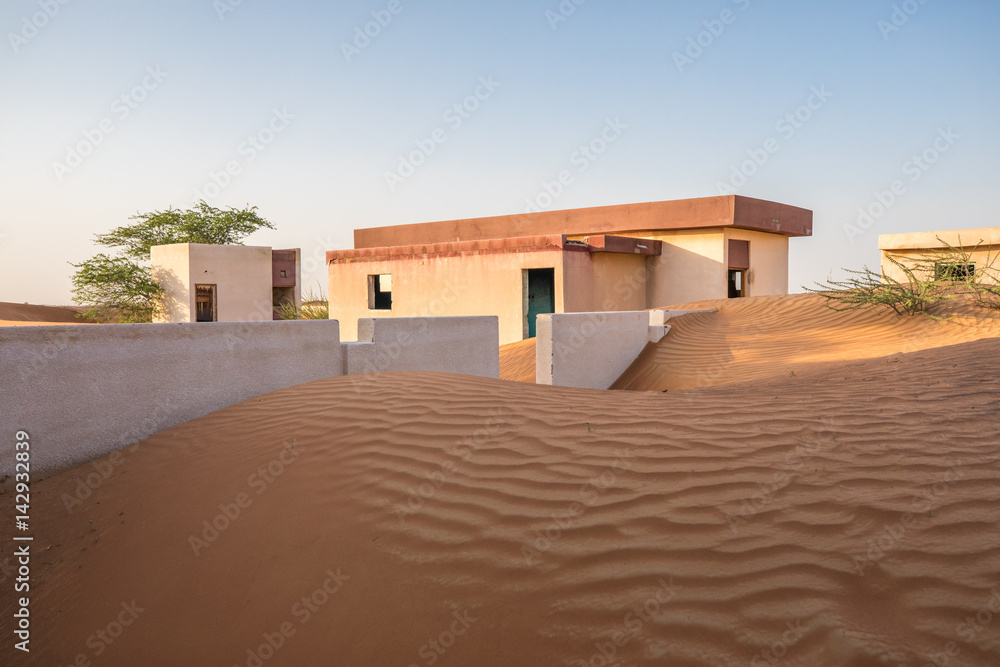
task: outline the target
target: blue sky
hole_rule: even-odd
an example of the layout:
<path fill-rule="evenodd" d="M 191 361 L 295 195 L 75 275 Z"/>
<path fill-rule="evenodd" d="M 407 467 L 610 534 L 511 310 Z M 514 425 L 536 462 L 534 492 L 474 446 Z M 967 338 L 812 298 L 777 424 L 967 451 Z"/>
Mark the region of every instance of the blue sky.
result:
<path fill-rule="evenodd" d="M 246 243 L 303 248 L 307 284 L 325 283 L 322 252 L 353 246 L 353 228 L 523 212 L 530 203 L 556 209 L 717 195 L 722 189 L 814 210 L 814 237 L 791 240 L 791 290 L 851 267 L 876 264 L 879 233 L 996 226 L 1000 192 L 1000 85 L 1000 4 L 993 0 L 908 0 L 651 2 L 596 0 L 473 2 L 414 0 L 344 0 L 335 3 L 250 0 L 177 0 L 156 3 L 114 0 L 5 0 L 0 10 L 0 301 L 69 304 L 71 266 L 99 251 L 92 236 L 126 223 L 135 212 L 191 206 L 199 192 L 217 207 L 255 205 L 278 229 L 257 232 Z M 567 169 L 573 182 L 551 199 L 544 186 Z M 613 143 L 598 140 L 610 122 Z M 859 208 L 874 213 L 859 226 Z M 579 151 L 593 142 L 600 154 Z"/>

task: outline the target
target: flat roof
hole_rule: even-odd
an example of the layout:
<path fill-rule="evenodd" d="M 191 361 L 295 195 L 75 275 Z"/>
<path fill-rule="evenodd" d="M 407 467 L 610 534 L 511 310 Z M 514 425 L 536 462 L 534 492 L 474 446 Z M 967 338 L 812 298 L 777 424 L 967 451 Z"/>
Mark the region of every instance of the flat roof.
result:
<path fill-rule="evenodd" d="M 948 246 L 970 248 L 980 243 L 984 246 L 1000 246 L 1000 227 L 987 227 L 971 229 L 900 233 L 883 235 L 879 236 L 878 249 L 883 250 L 908 250 L 941 249 Z"/>
<path fill-rule="evenodd" d="M 542 236 L 506 238 L 405 246 L 395 246 L 327 251 L 326 264 L 397 260 L 418 257 L 445 257 L 471 255 L 556 251 L 642 255 L 661 255 L 662 241 L 603 235 L 589 237 L 583 241 L 571 241 L 564 235 L 547 235 Z"/>
<path fill-rule="evenodd" d="M 565 210 L 359 229 L 354 231 L 355 249 L 372 248 L 553 235 L 625 235 L 643 232 L 729 227 L 793 236 L 812 236 L 813 211 L 788 205 L 736 195 L 722 196 Z"/>

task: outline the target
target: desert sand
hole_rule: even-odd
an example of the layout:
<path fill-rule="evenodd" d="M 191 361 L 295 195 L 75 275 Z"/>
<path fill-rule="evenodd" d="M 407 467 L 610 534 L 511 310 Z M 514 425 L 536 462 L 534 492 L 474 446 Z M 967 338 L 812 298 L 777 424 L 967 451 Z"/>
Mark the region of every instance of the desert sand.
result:
<path fill-rule="evenodd" d="M 77 316 L 78 310 L 68 307 L 46 306 L 0 302 L 0 326 L 32 326 L 62 324 L 83 324 L 88 323 Z"/>
<path fill-rule="evenodd" d="M 189 422 L 102 460 L 38 481 L 33 490 L 32 654 L 14 657 L 9 639 L 0 650 L 2 664 L 70 665 L 81 656 L 95 665 L 470 665 L 942 665 L 996 666 L 1000 661 L 1000 340 L 990 337 L 949 345 L 937 322 L 883 321 L 867 314 L 833 313 L 819 323 L 801 318 L 798 337 L 786 317 L 767 318 L 759 337 L 734 353 L 735 332 L 765 317 L 751 302 L 717 314 L 728 329 L 718 334 L 697 315 L 671 333 L 709 359 L 729 357 L 712 381 L 748 375 L 761 379 L 663 393 L 564 389 L 444 374 L 404 373 L 333 378 L 268 394 Z M 13 534 L 11 493 L 6 493 L 0 531 Z M 634 373 L 659 388 L 667 372 Z M 1 612 L 10 628 L 11 598 L 3 595 Z M 986 318 L 972 329 L 995 326 Z"/>

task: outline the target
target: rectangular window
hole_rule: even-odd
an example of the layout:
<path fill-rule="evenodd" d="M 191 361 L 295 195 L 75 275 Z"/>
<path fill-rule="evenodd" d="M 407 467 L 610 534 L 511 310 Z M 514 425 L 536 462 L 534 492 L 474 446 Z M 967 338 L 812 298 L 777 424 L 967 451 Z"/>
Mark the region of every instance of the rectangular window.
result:
<path fill-rule="evenodd" d="M 390 274 L 368 275 L 368 301 L 370 310 L 391 310 L 392 306 L 392 283 Z"/>
<path fill-rule="evenodd" d="M 217 320 L 216 285 L 195 285 L 196 307 L 196 322 L 216 322 Z"/>
<path fill-rule="evenodd" d="M 957 263 L 939 262 L 935 264 L 935 272 L 937 280 L 964 280 L 975 276 L 975 263 Z"/>

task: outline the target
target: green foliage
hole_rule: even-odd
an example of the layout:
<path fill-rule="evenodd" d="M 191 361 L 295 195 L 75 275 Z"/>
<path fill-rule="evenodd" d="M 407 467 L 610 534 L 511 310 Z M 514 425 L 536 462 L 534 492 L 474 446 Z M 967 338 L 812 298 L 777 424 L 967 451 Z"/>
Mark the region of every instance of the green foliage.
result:
<path fill-rule="evenodd" d="M 163 288 L 152 279 L 149 269 L 126 257 L 110 257 L 103 253 L 74 266 L 78 269 L 72 280 L 74 302 L 90 307 L 83 316 L 104 322 L 117 317 L 123 322 L 150 322 L 157 311 Z"/>
<path fill-rule="evenodd" d="M 151 246 L 181 243 L 198 243 L 222 245 L 240 244 L 243 238 L 263 227 L 274 229 L 274 224 L 256 214 L 257 207 L 249 207 L 239 210 L 232 208 L 226 211 L 210 206 L 203 200 L 194 208 L 186 210 L 170 209 L 148 213 L 139 213 L 129 218 L 136 222 L 96 236 L 97 243 L 109 247 L 120 247 L 125 255 L 138 259 L 149 259 Z"/>
<path fill-rule="evenodd" d="M 883 271 L 875 272 L 866 267 L 861 270 L 846 270 L 850 276 L 846 280 L 817 283 L 817 288 L 803 288 L 808 291 L 822 295 L 826 300 L 826 305 L 834 310 L 841 311 L 888 307 L 900 316 L 927 315 L 934 304 L 954 297 L 951 282 L 937 278 L 932 270 L 928 275 L 925 265 L 909 266 L 895 256 L 886 255 L 886 259 L 903 274 L 904 280 L 897 280 Z"/>
<path fill-rule="evenodd" d="M 148 264 L 152 246 L 180 243 L 239 244 L 246 236 L 263 227 L 274 229 L 274 225 L 257 214 L 256 207 L 222 210 L 201 201 L 197 207 L 186 210 L 170 209 L 132 215 L 133 223 L 96 236 L 96 242 L 107 247 L 120 249 L 117 257 L 100 254 L 80 264 L 72 264 L 77 270 L 72 280 L 74 301 L 90 308 L 84 316 L 105 321 L 117 314 L 122 322 L 149 322 L 158 311 L 164 290 L 153 278 Z"/>
<path fill-rule="evenodd" d="M 329 319 L 329 306 L 327 298 L 319 286 L 315 292 L 311 289 L 301 295 L 301 306 L 297 309 L 294 303 L 283 303 L 277 309 L 278 318 L 284 320 L 324 320 Z"/>
<path fill-rule="evenodd" d="M 916 264 L 917 269 L 927 272 L 932 271 L 938 279 L 949 283 L 961 293 L 969 295 L 972 303 L 976 307 L 993 310 L 1000 310 L 1000 269 L 996 265 L 1000 254 L 985 253 L 985 261 L 976 262 L 975 257 L 985 241 L 981 240 L 967 251 L 959 236 L 958 246 L 953 246 L 939 237 L 938 241 L 944 246 L 945 250 L 922 256 Z"/>

